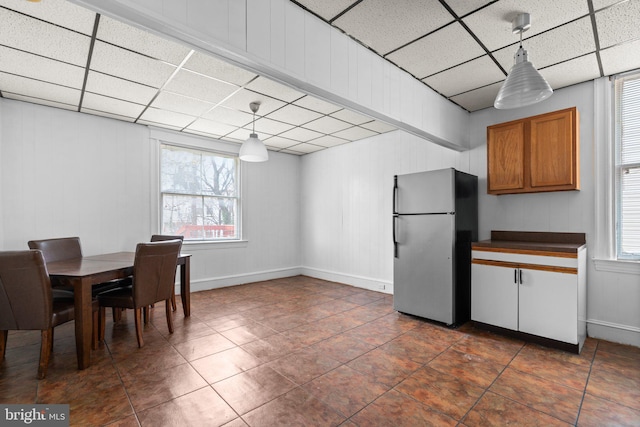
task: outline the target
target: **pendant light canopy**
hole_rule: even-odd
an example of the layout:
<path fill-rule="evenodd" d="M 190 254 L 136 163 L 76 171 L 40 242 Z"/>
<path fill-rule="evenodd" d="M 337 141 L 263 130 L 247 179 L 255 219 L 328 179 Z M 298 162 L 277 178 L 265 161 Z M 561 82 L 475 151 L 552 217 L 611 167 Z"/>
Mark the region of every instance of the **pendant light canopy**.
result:
<path fill-rule="evenodd" d="M 520 45 L 518 50 L 514 56 L 514 65 L 511 69 L 498 94 L 494 102 L 494 107 L 498 109 L 510 109 L 517 108 L 537 103 L 546 99 L 552 95 L 553 91 L 548 83 L 529 61 L 527 52 L 522 46 L 522 33 L 530 28 L 530 15 L 527 13 L 521 13 L 514 19 L 512 29 L 514 33 L 520 33 Z"/>
<path fill-rule="evenodd" d="M 250 102 L 250 108 L 253 113 L 252 132 L 247 140 L 242 145 L 240 149 L 239 156 L 240 160 L 250 162 L 263 162 L 268 160 L 268 153 L 264 143 L 260 140 L 255 132 L 255 114 L 258 110 L 260 106 L 260 102 Z"/>

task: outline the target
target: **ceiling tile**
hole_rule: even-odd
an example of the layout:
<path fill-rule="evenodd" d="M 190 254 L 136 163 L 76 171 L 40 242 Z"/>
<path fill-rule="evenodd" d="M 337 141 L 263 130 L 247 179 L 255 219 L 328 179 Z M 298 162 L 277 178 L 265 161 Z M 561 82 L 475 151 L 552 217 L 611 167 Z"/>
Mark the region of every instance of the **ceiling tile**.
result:
<path fill-rule="evenodd" d="M 64 109 L 66 110 L 77 111 L 77 105 L 64 104 L 62 103 L 37 98 L 26 96 L 5 92 L 2 96 L 7 99 L 11 99 L 52 107 Z"/>
<path fill-rule="evenodd" d="M 80 97 L 80 90 L 70 88 L 23 77 L 0 72 L 0 90 L 3 94 L 10 93 L 66 104 L 75 105 L 77 109 Z"/>
<path fill-rule="evenodd" d="M 319 113 L 289 104 L 272 113 L 268 114 L 268 118 L 296 125 L 301 125 L 321 117 Z"/>
<path fill-rule="evenodd" d="M 490 51 L 496 50 L 518 40 L 518 36 L 512 33 L 512 21 L 519 12 L 528 12 L 531 16 L 531 28 L 523 35 L 530 37 L 585 15 L 589 14 L 588 3 L 583 0 L 542 0 L 528 1 L 525 6 L 521 0 L 500 0 L 464 18 L 463 21 Z"/>
<path fill-rule="evenodd" d="M 255 124 L 255 128 L 256 132 L 261 133 L 266 133 L 274 135 L 290 130 L 294 126 L 289 124 L 267 118 L 257 118 Z M 251 125 L 247 125 L 244 129 L 251 129 Z"/>
<path fill-rule="evenodd" d="M 94 70 L 98 71 L 135 82 L 158 88 L 164 84 L 174 71 L 175 67 L 169 64 L 99 41 L 96 41 L 94 47 L 90 68 Z"/>
<path fill-rule="evenodd" d="M 490 107 L 492 107 L 495 99 L 502 84 L 502 82 L 480 88 L 449 98 L 467 110 L 472 112 L 478 110 Z"/>
<path fill-rule="evenodd" d="M 358 0 L 297 0 L 301 5 L 313 11 L 327 21 L 331 20 L 340 13 L 357 1 Z"/>
<path fill-rule="evenodd" d="M 314 97 L 309 95 L 308 95 L 294 102 L 294 104 L 323 114 L 329 114 L 339 110 L 343 108 L 338 106 Z"/>
<path fill-rule="evenodd" d="M 305 153 L 300 152 L 292 150 L 293 149 L 284 149 L 279 151 L 281 153 L 282 153 L 294 155 L 304 155 Z"/>
<path fill-rule="evenodd" d="M 334 21 L 332 24 L 343 30 L 380 54 L 383 55 L 424 35 L 452 21 L 454 17 L 436 0 L 405 0 L 401 6 L 387 0 L 364 0 Z"/>
<path fill-rule="evenodd" d="M 256 77 L 256 74 L 225 62 L 210 55 L 195 51 L 185 64 L 183 68 L 239 86 L 243 86 Z"/>
<path fill-rule="evenodd" d="M 195 73 L 185 70 L 180 70 L 171 80 L 164 89 L 168 91 L 202 100 L 207 101 L 213 104 L 217 104 L 223 101 L 227 97 L 239 89 L 237 86 L 217 80 Z"/>
<path fill-rule="evenodd" d="M 72 87 L 77 89 L 81 89 L 84 81 L 84 68 L 68 64 L 6 47 L 0 46 L 0 71 L 15 74 L 56 84 Z"/>
<path fill-rule="evenodd" d="M 0 5 L 28 15 L 32 16 L 59 26 L 67 28 L 90 36 L 93 30 L 96 13 L 65 0 L 48 0 L 39 2 L 35 2 L 20 0 L 1 0 Z"/>
<path fill-rule="evenodd" d="M 181 130 L 181 132 L 192 134 L 209 138 L 220 139 L 219 135 L 214 134 L 206 132 L 196 130 L 188 128 L 186 128 Z"/>
<path fill-rule="evenodd" d="M 620 2 L 622 0 L 592 0 L 593 2 L 593 6 L 595 11 L 597 11 L 605 7 L 607 7 L 616 3 Z"/>
<path fill-rule="evenodd" d="M 158 91 L 158 89 L 108 75 L 94 71 L 90 71 L 88 75 L 86 89 L 89 92 L 105 95 L 140 104 L 148 104 Z"/>
<path fill-rule="evenodd" d="M 327 116 L 325 116 L 318 119 L 303 125 L 306 128 L 317 131 L 322 133 L 329 134 L 345 129 L 352 126 L 352 124 Z"/>
<path fill-rule="evenodd" d="M 243 141 L 249 138 L 250 134 L 251 134 L 251 130 L 246 129 L 242 128 L 239 128 L 230 133 L 224 136 L 227 137 Z M 264 140 L 272 136 L 272 135 L 263 132 L 259 132 L 256 130 L 259 139 Z"/>
<path fill-rule="evenodd" d="M 220 106 L 219 106 L 204 114 L 203 118 L 231 125 L 242 127 L 248 124 L 250 124 L 253 119 L 252 114 L 247 113 L 240 111 L 234 110 Z"/>
<path fill-rule="evenodd" d="M 586 17 L 562 26 L 555 29 L 524 40 L 523 45 L 529 56 L 529 61 L 533 63 L 536 68 L 541 68 L 568 60 L 595 51 L 596 47 L 590 18 Z M 518 44 L 494 51 L 494 57 L 508 72 L 514 64 L 514 56 L 518 49 Z"/>
<path fill-rule="evenodd" d="M 98 110 L 95 110 L 87 108 L 82 108 L 81 111 L 83 113 L 98 116 L 110 118 L 118 120 L 130 122 L 134 122 L 135 121 L 135 117 L 129 117 L 102 111 Z"/>
<path fill-rule="evenodd" d="M 505 76 L 491 59 L 487 55 L 437 74 L 423 80 L 428 85 L 442 94 L 448 97 L 489 84 L 504 80 Z"/>
<path fill-rule="evenodd" d="M 280 149 L 287 148 L 299 144 L 299 141 L 297 141 L 279 136 L 274 136 L 267 139 L 264 139 L 264 143 L 269 147 Z"/>
<path fill-rule="evenodd" d="M 379 134 L 373 131 L 356 126 L 337 132 L 333 135 L 347 140 L 354 141 L 366 138 Z"/>
<path fill-rule="evenodd" d="M 102 111 L 108 113 L 115 114 L 128 117 L 137 118 L 143 110 L 145 106 L 144 105 L 136 104 L 109 97 L 98 95 L 91 93 L 85 93 L 83 100 L 82 107 L 94 110 Z"/>
<path fill-rule="evenodd" d="M 333 113 L 329 116 L 331 116 L 350 123 L 356 125 L 362 124 L 368 122 L 372 120 L 370 117 L 345 109 Z"/>
<path fill-rule="evenodd" d="M 187 130 L 193 130 L 210 134 L 215 135 L 219 137 L 226 135 L 236 130 L 236 127 L 200 118 L 188 126 Z"/>
<path fill-rule="evenodd" d="M 84 67 L 87 61 L 90 43 L 89 37 L 15 12 L 0 8 L 0 44 Z"/>
<path fill-rule="evenodd" d="M 640 52 L 640 40 L 616 46 L 611 47 L 600 51 L 601 60 L 603 65 L 603 70 L 605 75 L 610 75 L 627 71 L 638 68 L 640 68 L 640 55 L 637 54 Z"/>
<path fill-rule="evenodd" d="M 484 54 L 485 52 L 460 24 L 454 23 L 387 56 L 387 58 L 418 78 L 423 78 L 442 70 L 459 64 Z"/>
<path fill-rule="evenodd" d="M 199 116 L 203 114 L 214 106 L 214 104 L 197 99 L 180 95 L 165 91 L 162 91 L 154 100 L 151 106 L 157 108 L 182 113 L 193 116 Z"/>
<path fill-rule="evenodd" d="M 319 146 L 309 143 L 301 143 L 287 149 L 294 151 L 298 153 L 305 153 L 305 154 L 314 152 L 325 149 L 325 147 Z"/>
<path fill-rule="evenodd" d="M 461 17 L 471 12 L 480 8 L 487 4 L 492 2 L 494 0 L 446 0 L 446 2 L 454 11 L 459 17 Z"/>
<path fill-rule="evenodd" d="M 252 114 L 249 104 L 253 102 L 260 102 L 261 104 L 258 112 L 256 115 L 257 117 L 266 115 L 283 106 L 286 105 L 284 102 L 246 89 L 242 89 L 223 102 L 223 106 L 236 110 L 243 111 Z"/>
<path fill-rule="evenodd" d="M 287 102 L 292 102 L 304 96 L 304 93 L 300 92 L 285 85 L 281 84 L 260 76 L 246 86 L 246 88 L 265 95 Z"/>
<path fill-rule="evenodd" d="M 330 135 L 326 135 L 319 138 L 313 139 L 313 144 L 316 145 L 326 147 L 331 147 L 344 144 L 350 142 L 350 141 Z"/>
<path fill-rule="evenodd" d="M 640 19 L 640 1 L 633 1 L 623 2 L 595 14 L 599 40 L 601 49 L 617 44 L 633 40 L 640 39 L 640 25 L 637 24 Z"/>
<path fill-rule="evenodd" d="M 298 127 L 290 130 L 279 135 L 280 136 L 302 142 L 306 142 L 311 140 L 323 136 L 320 133 L 302 128 Z"/>
<path fill-rule="evenodd" d="M 578 58 L 539 70 L 543 77 L 546 79 L 553 89 L 557 89 L 582 82 L 595 79 L 600 77 L 600 73 L 595 53 Z"/>
<path fill-rule="evenodd" d="M 140 119 L 146 121 L 150 121 L 158 123 L 162 123 L 179 128 L 183 128 L 187 126 L 196 119 L 195 117 L 179 113 L 153 108 L 148 108 L 143 114 Z"/>
<path fill-rule="evenodd" d="M 392 131 L 397 129 L 397 128 L 386 123 L 380 121 L 376 121 L 378 120 L 370 122 L 361 124 L 360 126 L 367 129 L 380 133 L 384 133 Z"/>
<path fill-rule="evenodd" d="M 185 46 L 155 35 L 148 31 L 144 31 L 132 26 L 113 19 L 107 16 L 101 16 L 98 28 L 97 39 L 155 58 L 177 66 L 183 61 L 191 49 Z"/>

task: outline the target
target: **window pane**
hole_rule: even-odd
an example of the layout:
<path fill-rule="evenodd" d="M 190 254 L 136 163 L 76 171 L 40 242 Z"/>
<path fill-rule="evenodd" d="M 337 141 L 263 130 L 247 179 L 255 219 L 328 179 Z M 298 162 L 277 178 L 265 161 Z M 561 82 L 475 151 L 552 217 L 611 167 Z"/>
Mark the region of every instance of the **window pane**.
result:
<path fill-rule="evenodd" d="M 202 158 L 202 184 L 203 194 L 234 197 L 236 193 L 235 184 L 235 159 L 216 156 L 210 153 L 203 153 Z"/>
<path fill-rule="evenodd" d="M 636 163 L 640 163 L 640 79 L 624 81 L 620 106 L 620 118 L 621 122 L 620 137 L 621 141 L 620 154 L 622 164 Z"/>
<path fill-rule="evenodd" d="M 176 147 L 167 146 L 163 146 L 161 156 L 161 192 L 167 192 L 189 194 L 202 194 L 201 179 L 201 157 L 200 153 L 194 151 Z"/>
<path fill-rule="evenodd" d="M 640 167 L 634 168 L 623 168 L 620 179 L 621 187 L 620 220 L 620 252 L 621 257 L 633 257 L 633 254 L 640 255 Z"/>
<path fill-rule="evenodd" d="M 208 197 L 203 199 L 205 207 L 204 214 L 204 228 L 205 238 L 214 238 L 231 239 L 236 238 L 235 218 L 236 216 L 236 203 L 235 199 L 210 198 Z"/>

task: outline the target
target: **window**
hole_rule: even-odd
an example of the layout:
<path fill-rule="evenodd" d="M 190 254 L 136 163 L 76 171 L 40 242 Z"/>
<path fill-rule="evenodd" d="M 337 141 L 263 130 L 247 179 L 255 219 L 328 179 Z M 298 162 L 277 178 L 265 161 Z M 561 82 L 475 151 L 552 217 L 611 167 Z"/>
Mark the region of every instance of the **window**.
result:
<path fill-rule="evenodd" d="M 615 126 L 616 152 L 615 156 L 616 208 L 617 259 L 640 259 L 640 74 L 619 76 L 615 82 Z"/>
<path fill-rule="evenodd" d="M 238 214 L 239 210 L 238 179 L 238 162 L 237 158 L 197 149 L 192 149 L 162 144 L 160 152 L 160 162 L 161 222 L 162 234 L 183 235 L 186 240 L 235 240 L 240 238 L 239 221 Z"/>

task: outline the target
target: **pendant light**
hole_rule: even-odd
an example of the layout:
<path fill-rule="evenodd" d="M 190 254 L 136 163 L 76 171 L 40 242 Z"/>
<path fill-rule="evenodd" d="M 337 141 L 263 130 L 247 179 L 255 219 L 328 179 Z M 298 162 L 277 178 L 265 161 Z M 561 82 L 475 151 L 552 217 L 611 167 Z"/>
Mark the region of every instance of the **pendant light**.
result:
<path fill-rule="evenodd" d="M 521 13 L 512 21 L 512 30 L 514 34 L 520 33 L 520 45 L 518 50 L 514 56 L 514 65 L 511 69 L 500 90 L 494 102 L 494 107 L 498 109 L 509 109 L 521 107 L 537 103 L 546 99 L 552 95 L 553 91 L 548 83 L 529 61 L 527 52 L 522 46 L 522 33 L 528 30 L 531 25 L 530 14 L 526 13 Z"/>
<path fill-rule="evenodd" d="M 255 114 L 258 110 L 260 106 L 260 102 L 253 102 L 249 104 L 250 108 L 253 113 L 252 132 L 247 140 L 242 145 L 239 152 L 239 156 L 240 160 L 250 162 L 263 162 L 268 160 L 268 153 L 264 143 L 260 140 L 255 132 Z"/>

